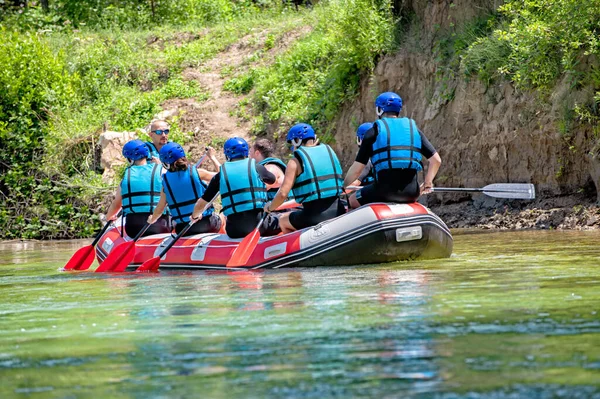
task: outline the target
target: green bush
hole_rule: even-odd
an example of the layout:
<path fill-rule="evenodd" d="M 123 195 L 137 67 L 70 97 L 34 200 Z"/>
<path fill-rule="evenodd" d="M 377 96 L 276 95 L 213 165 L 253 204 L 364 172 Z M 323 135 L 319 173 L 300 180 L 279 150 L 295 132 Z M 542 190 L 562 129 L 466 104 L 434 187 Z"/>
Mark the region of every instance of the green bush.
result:
<path fill-rule="evenodd" d="M 265 0 L 258 2 L 247 0 L 232 1 L 228 0 L 96 0 L 92 3 L 78 0 L 49 0 L 49 9 L 44 12 L 40 2 L 29 1 L 26 8 L 17 7 L 13 8 L 4 6 L 4 11 L 0 16 L 0 20 L 24 30 L 48 29 L 59 30 L 87 27 L 106 29 L 125 28 L 143 28 L 152 29 L 161 24 L 169 24 L 184 25 L 189 23 L 204 25 L 230 21 L 237 16 L 260 12 L 260 9 L 281 7 L 280 3 L 274 0 Z"/>
<path fill-rule="evenodd" d="M 369 0 L 332 0 L 317 4 L 314 13 L 314 31 L 306 37 L 298 41 L 289 51 L 278 57 L 273 65 L 257 73 L 253 80 L 255 90 L 253 98 L 256 108 L 260 113 L 255 131 L 262 130 L 265 123 L 278 121 L 283 129 L 288 125 L 296 121 L 312 123 L 316 128 L 331 128 L 330 122 L 335 116 L 343 103 L 357 94 L 361 75 L 370 73 L 374 69 L 376 57 L 391 48 L 394 32 L 394 26 L 389 2 Z"/>
<path fill-rule="evenodd" d="M 492 34 L 476 41 L 466 51 L 463 64 L 467 73 L 477 73 L 485 79 L 501 74 L 514 82 L 519 87 L 549 89 L 563 73 L 575 74 L 577 66 L 583 56 L 597 55 L 600 51 L 600 0 L 513 0 L 507 2 L 499 8 L 504 20 L 498 29 L 494 30 Z M 578 74 L 584 78 L 590 74 Z"/>

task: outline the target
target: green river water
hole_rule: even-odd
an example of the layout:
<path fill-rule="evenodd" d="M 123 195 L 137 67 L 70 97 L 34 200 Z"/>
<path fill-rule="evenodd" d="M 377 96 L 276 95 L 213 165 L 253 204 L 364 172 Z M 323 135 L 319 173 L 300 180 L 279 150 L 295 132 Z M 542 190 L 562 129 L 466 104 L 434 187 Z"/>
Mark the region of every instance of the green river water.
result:
<path fill-rule="evenodd" d="M 171 272 L 154 275 L 71 273 L 58 271 L 74 251 L 88 241 L 31 243 L 0 243 L 0 398 L 18 397 L 63 398 L 89 397 L 134 398 L 257 398 L 270 397 L 319 398 L 328 397 L 411 398 L 600 398 L 600 232 L 516 232 L 492 233 L 456 231 L 454 254 L 450 259 L 366 266 L 274 270 L 258 273 Z"/>

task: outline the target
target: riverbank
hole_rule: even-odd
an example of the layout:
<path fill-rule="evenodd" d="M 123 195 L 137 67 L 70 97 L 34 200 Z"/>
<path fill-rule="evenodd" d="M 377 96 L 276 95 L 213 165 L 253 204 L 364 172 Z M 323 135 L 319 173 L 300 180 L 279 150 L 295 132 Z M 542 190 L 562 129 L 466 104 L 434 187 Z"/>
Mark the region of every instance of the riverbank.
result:
<path fill-rule="evenodd" d="M 447 197 L 443 203 L 436 197 L 427 199 L 431 210 L 441 217 L 450 228 L 472 228 L 510 230 L 529 229 L 589 230 L 600 229 L 600 206 L 583 195 L 574 195 L 555 197 L 542 197 L 530 202 L 514 200 L 510 201 L 498 200 L 480 195 L 468 200 L 449 202 Z"/>

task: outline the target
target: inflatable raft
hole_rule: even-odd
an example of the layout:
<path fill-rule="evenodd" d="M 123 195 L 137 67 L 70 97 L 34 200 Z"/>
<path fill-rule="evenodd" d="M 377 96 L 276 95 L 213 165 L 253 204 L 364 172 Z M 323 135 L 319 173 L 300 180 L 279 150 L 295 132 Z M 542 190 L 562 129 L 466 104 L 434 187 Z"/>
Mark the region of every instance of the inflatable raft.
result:
<path fill-rule="evenodd" d="M 261 238 L 244 269 L 259 269 L 268 268 L 373 264 L 403 260 L 444 258 L 451 256 L 453 244 L 451 233 L 443 221 L 427 208 L 419 204 L 398 204 L 376 203 L 363 206 L 346 214 L 311 227 L 288 234 Z M 183 237 L 172 247 L 161 261 L 161 269 L 227 269 L 225 265 L 242 239 L 232 239 L 224 234 L 207 233 Z M 146 260 L 159 254 L 172 239 L 170 233 L 143 237 L 137 241 L 135 259 L 127 270 L 133 270 Z M 101 238 L 96 248 L 97 261 L 102 262 L 117 245 L 130 240 L 126 235 L 122 235 L 120 222 L 116 222 Z"/>

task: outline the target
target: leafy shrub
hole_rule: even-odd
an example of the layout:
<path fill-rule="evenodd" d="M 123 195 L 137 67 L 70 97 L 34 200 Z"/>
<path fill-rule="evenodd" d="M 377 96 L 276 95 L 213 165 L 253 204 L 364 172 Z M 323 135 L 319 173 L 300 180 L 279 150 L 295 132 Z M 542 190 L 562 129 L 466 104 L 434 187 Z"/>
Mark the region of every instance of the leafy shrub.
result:
<path fill-rule="evenodd" d="M 357 95 L 360 76 L 373 70 L 376 58 L 391 47 L 394 28 L 389 2 L 369 0 L 332 0 L 328 2 L 322 2 L 315 6 L 315 27 L 312 33 L 299 41 L 287 52 L 279 57 L 272 66 L 259 72 L 253 80 L 255 86 L 254 101 L 257 110 L 261 113 L 254 131 L 264 129 L 264 123 L 277 121 L 282 122 L 282 126 L 301 120 L 322 128 L 333 119 L 342 103 Z"/>
<path fill-rule="evenodd" d="M 464 60 L 465 72 L 470 73 L 476 72 L 485 79 L 498 74 L 504 75 L 521 87 L 549 88 L 563 72 L 574 73 L 581 56 L 597 55 L 600 51 L 600 0 L 514 0 L 506 2 L 499 10 L 505 19 L 502 25 L 487 37 L 479 39 L 468 48 Z"/>

